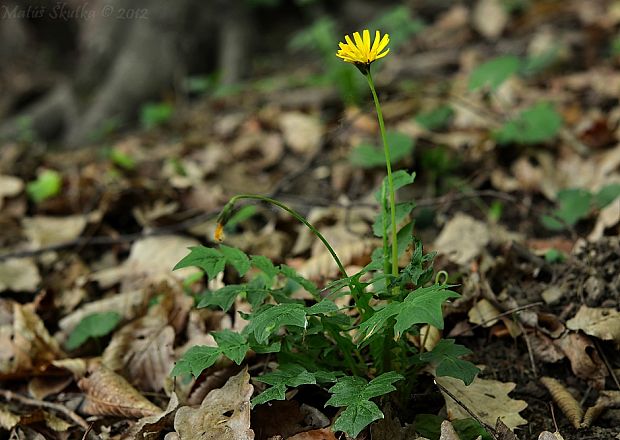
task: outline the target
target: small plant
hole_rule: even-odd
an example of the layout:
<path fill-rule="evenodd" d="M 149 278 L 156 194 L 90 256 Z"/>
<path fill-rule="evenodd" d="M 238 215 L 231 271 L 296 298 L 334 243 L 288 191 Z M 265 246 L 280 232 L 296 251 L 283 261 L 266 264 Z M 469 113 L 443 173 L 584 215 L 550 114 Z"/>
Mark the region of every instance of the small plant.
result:
<path fill-rule="evenodd" d="M 153 103 L 145 104 L 141 109 L 140 119 L 142 127 L 148 130 L 166 124 L 172 117 L 175 109 L 168 103 L 163 102 L 161 103 Z"/>
<path fill-rule="evenodd" d="M 62 186 L 62 178 L 61 174 L 53 170 L 45 170 L 39 174 L 36 180 L 29 182 L 26 187 L 26 191 L 30 199 L 36 203 L 40 203 L 56 196 L 60 193 Z"/>
<path fill-rule="evenodd" d="M 395 191 L 413 182 L 415 176 L 403 170 L 392 172 L 391 155 L 381 109 L 371 73 L 371 64 L 388 54 L 389 36 L 377 32 L 371 46 L 370 32 L 345 37 L 337 56 L 356 66 L 366 79 L 375 103 L 381 134 L 387 175 L 375 196 L 380 204 L 380 212 L 373 228 L 384 244 L 373 253 L 371 263 L 358 273 L 349 274 L 325 237 L 299 213 L 279 201 L 259 195 L 237 195 L 226 204 L 217 220 L 215 239 L 222 242 L 225 228 L 233 217 L 236 203 L 241 200 L 256 200 L 269 203 L 285 211 L 310 229 L 331 254 L 342 276 L 321 289 L 286 265 L 277 266 L 264 256 L 249 256 L 240 250 L 223 244 L 216 248 L 201 246 L 191 248 L 190 253 L 177 264 L 175 269 L 191 266 L 200 267 L 211 280 L 228 266 L 232 267 L 245 282 L 227 285 L 219 290 L 207 292 L 197 297 L 197 307 L 218 307 L 227 312 L 239 296 L 251 305 L 251 312 L 241 315 L 250 322 L 240 333 L 225 330 L 213 333 L 217 346 L 194 346 L 187 351 L 174 367 L 172 375 L 199 375 L 223 356 L 238 364 L 243 362 L 246 352 L 276 353 L 279 369 L 254 378 L 270 386 L 252 400 L 253 405 L 284 399 L 288 388 L 308 384 L 324 386 L 331 396 L 325 405 L 341 409 L 333 428 L 354 437 L 372 422 L 384 416 L 375 400 L 396 391 L 401 404 L 406 404 L 421 369 L 430 366 L 437 376 L 452 376 L 470 384 L 479 371 L 474 365 L 461 359 L 469 350 L 451 340 L 442 340 L 430 351 L 424 352 L 424 340 L 418 347 L 411 342 L 411 336 L 420 336 L 422 327 L 443 328 L 442 305 L 448 300 L 460 296 L 448 285 L 446 272 L 435 274 L 433 268 L 434 254 L 424 254 L 421 242 L 413 239 L 411 222 L 398 230 L 413 208 L 413 202 L 396 203 Z M 407 265 L 400 269 L 398 260 L 409 246 L 414 250 Z M 306 290 L 309 300 L 294 299 L 291 294 L 300 289 Z M 335 299 L 350 298 L 346 306 L 337 306 Z"/>

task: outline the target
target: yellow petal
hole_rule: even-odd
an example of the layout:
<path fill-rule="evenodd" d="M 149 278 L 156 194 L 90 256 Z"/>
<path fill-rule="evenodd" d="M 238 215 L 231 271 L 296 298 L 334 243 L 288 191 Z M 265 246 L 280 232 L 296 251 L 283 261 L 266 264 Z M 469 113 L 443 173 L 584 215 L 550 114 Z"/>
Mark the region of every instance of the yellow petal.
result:
<path fill-rule="evenodd" d="M 361 58 L 361 54 L 351 39 L 347 34 L 345 37 L 345 39 L 349 47 L 350 52 L 359 55 Z"/>
<path fill-rule="evenodd" d="M 364 30 L 363 32 L 363 36 L 364 48 L 367 56 L 370 56 L 370 51 L 371 47 L 370 36 L 369 30 Z"/>
<path fill-rule="evenodd" d="M 382 39 L 377 49 L 377 53 L 379 53 L 388 45 L 389 41 L 389 34 L 385 34 Z"/>
<path fill-rule="evenodd" d="M 380 42 L 380 32 L 377 30 L 375 34 L 374 42 L 373 43 L 370 53 L 370 58 L 372 59 L 376 58 L 376 57 L 378 46 Z"/>
<path fill-rule="evenodd" d="M 359 50 L 361 57 L 362 58 L 366 58 L 366 54 L 364 46 L 363 41 L 358 31 L 353 34 L 357 49 Z"/>
<path fill-rule="evenodd" d="M 379 59 L 385 57 L 390 51 L 389 47 L 386 51 L 378 55 L 377 55 L 375 59 Z"/>

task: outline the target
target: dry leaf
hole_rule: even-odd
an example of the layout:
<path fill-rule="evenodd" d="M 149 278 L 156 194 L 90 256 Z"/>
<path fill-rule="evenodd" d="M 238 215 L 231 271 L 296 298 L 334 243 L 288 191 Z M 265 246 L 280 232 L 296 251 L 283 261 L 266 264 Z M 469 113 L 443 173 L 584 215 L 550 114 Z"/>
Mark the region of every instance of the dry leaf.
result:
<path fill-rule="evenodd" d="M 289 112 L 281 115 L 280 120 L 280 126 L 282 130 L 285 142 L 295 153 L 311 155 L 317 152 L 321 145 L 321 141 L 323 128 L 318 118 L 299 112 Z"/>
<path fill-rule="evenodd" d="M 93 415 L 113 415 L 127 417 L 146 417 L 160 414 L 162 410 L 144 397 L 121 376 L 102 365 L 97 365 L 88 370 L 90 374 L 79 380 L 78 385 L 87 396 L 82 406 L 82 412 Z"/>
<path fill-rule="evenodd" d="M 10 430 L 16 426 L 17 426 L 22 417 L 12 412 L 11 412 L 10 408 L 6 405 L 0 405 L 0 427 L 6 430 Z"/>
<path fill-rule="evenodd" d="M 554 342 L 564 353 L 571 362 L 571 368 L 574 374 L 587 382 L 596 389 L 603 389 L 607 370 L 604 364 L 598 355 L 596 347 L 586 335 L 571 332 L 556 340 Z"/>
<path fill-rule="evenodd" d="M 605 340 L 612 340 L 620 344 L 620 312 L 614 308 L 592 308 L 582 305 L 575 316 L 566 323 L 567 327 L 572 330 L 580 330 L 589 335 Z"/>
<path fill-rule="evenodd" d="M 4 175 L 0 175 L 0 209 L 2 208 L 3 204 L 5 198 L 9 198 L 17 195 L 24 189 L 24 184 L 22 180 L 16 177 L 12 176 Z"/>
<path fill-rule="evenodd" d="M 287 440 L 337 440 L 337 439 L 333 431 L 329 428 L 322 428 L 324 429 L 319 429 L 303 432 L 287 438 Z"/>
<path fill-rule="evenodd" d="M 479 256 L 482 251 L 491 240 L 488 225 L 462 213 L 458 213 L 445 225 L 435 242 L 434 247 L 438 252 L 447 256 L 449 260 L 461 265 L 464 265 L 473 259 Z"/>
<path fill-rule="evenodd" d="M 440 431 L 440 439 L 438 440 L 460 440 L 460 438 L 456 432 L 452 424 L 448 420 L 444 420 L 441 424 Z"/>
<path fill-rule="evenodd" d="M 108 287 L 121 281 L 123 282 L 121 292 L 138 289 L 148 282 L 156 283 L 167 279 L 182 280 L 200 270 L 192 267 L 178 270 L 173 272 L 172 268 L 184 257 L 189 253 L 188 248 L 199 245 L 198 241 L 185 237 L 173 235 L 147 237 L 137 241 L 132 245 L 129 257 L 122 266 L 101 270 L 91 275 L 91 279 L 97 281 L 103 287 Z"/>
<path fill-rule="evenodd" d="M 490 327 L 494 325 L 498 322 L 497 316 L 502 313 L 487 299 L 483 298 L 476 303 L 469 311 L 468 314 L 469 322 L 486 327 Z"/>
<path fill-rule="evenodd" d="M 174 417 L 179 405 L 179 400 L 175 392 L 173 392 L 170 398 L 167 408 L 160 414 L 144 417 L 139 420 L 134 427 L 132 427 L 125 437 L 131 436 L 132 439 L 151 439 L 160 438 L 162 430 L 173 427 Z"/>
<path fill-rule="evenodd" d="M 556 431 L 557 432 L 552 433 L 548 431 L 544 431 L 539 435 L 538 440 L 564 440 L 560 433 Z"/>
<path fill-rule="evenodd" d="M 504 383 L 494 380 L 486 380 L 477 377 L 471 385 L 465 386 L 461 380 L 448 377 L 439 377 L 434 380 L 454 395 L 458 400 L 479 417 L 482 421 L 490 426 L 494 426 L 498 417 L 511 429 L 528 422 L 518 414 L 528 406 L 525 401 L 512 399 L 507 395 L 515 388 L 516 384 L 510 382 Z M 471 417 L 462 407 L 446 394 L 444 394 L 449 420 Z"/>
<path fill-rule="evenodd" d="M 85 304 L 74 312 L 62 318 L 59 322 L 59 326 L 63 333 L 68 334 L 75 328 L 83 318 L 94 313 L 113 312 L 119 313 L 125 320 L 130 320 L 142 314 L 146 309 L 150 298 L 153 293 L 149 288 L 141 290 L 116 294 L 103 299 Z"/>
<path fill-rule="evenodd" d="M 54 245 L 71 241 L 77 238 L 83 231 L 87 223 L 86 217 L 82 215 L 74 215 L 76 216 L 59 217 L 39 216 L 23 218 L 22 225 L 24 229 L 24 234 L 28 237 L 31 247 L 36 249 Z"/>
<path fill-rule="evenodd" d="M 43 366 L 64 355 L 55 339 L 50 336 L 44 324 L 34 310 L 33 304 L 23 305 L 10 300 L 0 299 L 0 377 L 4 375 L 23 374 L 37 367 Z"/>
<path fill-rule="evenodd" d="M 254 432 L 250 427 L 250 399 L 254 391 L 253 387 L 249 382 L 250 377 L 246 368 L 234 377 L 232 376 L 221 389 L 211 391 L 206 397 L 199 408 L 182 407 L 177 410 L 174 422 L 174 427 L 181 440 L 253 440 L 255 436 Z M 233 413 L 229 416 L 225 414 Z"/>
<path fill-rule="evenodd" d="M 30 395 L 39 400 L 43 400 L 49 396 L 60 392 L 73 382 L 73 377 L 70 375 L 63 377 L 64 376 L 57 377 L 53 376 L 49 377 L 33 377 L 28 383 L 28 391 Z"/>
<path fill-rule="evenodd" d="M 501 35 L 507 24 L 509 17 L 505 6 L 498 0 L 479 0 L 474 8 L 472 18 L 472 23 L 475 29 L 486 38 L 492 40 L 496 39 Z"/>
<path fill-rule="evenodd" d="M 0 292 L 11 290 L 17 292 L 34 292 L 38 287 L 41 282 L 39 271 L 37 266 L 32 258 L 16 258 L 4 261 L 0 261 Z"/>
<path fill-rule="evenodd" d="M 168 313 L 160 303 L 150 309 L 147 315 L 131 323 L 126 325 L 116 332 L 102 355 L 102 362 L 107 368 L 119 372 L 135 386 L 141 390 L 158 391 L 164 388 L 165 382 L 174 365 L 174 352 L 173 347 L 175 336 L 175 332 L 172 326 L 168 324 Z"/>

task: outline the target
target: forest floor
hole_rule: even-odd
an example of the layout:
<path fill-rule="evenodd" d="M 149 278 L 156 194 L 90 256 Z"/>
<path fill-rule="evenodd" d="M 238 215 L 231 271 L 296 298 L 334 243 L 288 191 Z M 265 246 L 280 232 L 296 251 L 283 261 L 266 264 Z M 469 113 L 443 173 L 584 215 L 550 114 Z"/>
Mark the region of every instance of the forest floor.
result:
<path fill-rule="evenodd" d="M 344 106 L 335 88 L 310 86 L 292 91 L 284 86 L 262 91 L 249 85 L 241 91 L 202 98 L 175 107 L 172 117 L 154 118 L 154 128 L 112 134 L 95 145 L 72 151 L 48 149 L 30 137 L 0 146 L 0 433 L 12 432 L 12 438 L 82 438 L 86 429 L 100 438 L 146 438 L 175 438 L 177 407 L 199 405 L 210 391 L 220 388 L 242 369 L 222 361 L 191 381 L 173 381 L 169 374 L 176 360 L 192 345 L 212 343 L 211 331 L 243 328 L 241 300 L 229 312 L 194 308 L 191 294 L 237 281 L 230 271 L 205 285 L 186 270 L 171 271 L 191 246 L 212 244 L 217 214 L 232 195 L 248 192 L 269 195 L 298 209 L 327 236 L 350 273 L 365 266 L 377 244 L 371 228 L 377 207 L 373 195 L 384 177 L 377 125 L 371 102 L 363 96 L 358 106 Z M 619 8 L 615 2 L 536 2 L 523 11 L 498 11 L 491 0 L 483 11 L 455 5 L 385 59 L 376 78 L 393 149 L 399 149 L 394 167 L 418 173 L 412 190 L 399 192 L 399 200 L 416 202 L 414 234 L 422 240 L 426 250 L 438 252 L 434 268 L 447 271 L 461 296 L 445 308 L 443 334 L 474 351 L 468 359 L 481 368 L 479 387 L 460 402 L 492 427 L 498 417 L 507 417 L 518 439 L 537 439 L 558 431 L 564 439 L 620 439 L 620 53 L 618 49 Z M 338 269 L 328 255 L 291 217 L 259 204 L 227 229 L 226 244 L 292 267 L 321 287 L 337 277 Z M 253 430 L 256 438 L 337 439 L 327 428 L 335 416 L 318 387 L 305 385 L 287 394 L 288 400 L 258 406 L 236 421 Z M 420 413 L 459 419 L 453 400 L 441 393 L 428 374 L 415 387 L 409 408 L 386 411 L 386 419 L 360 434 L 358 439 L 417 438 L 408 428 Z M 253 375 L 273 366 L 273 358 L 253 355 L 245 363 Z M 598 404 L 602 412 L 590 422 L 578 413 Z M 555 378 L 555 399 L 540 379 L 545 377 Z M 496 439 L 512 438 L 496 432 Z"/>

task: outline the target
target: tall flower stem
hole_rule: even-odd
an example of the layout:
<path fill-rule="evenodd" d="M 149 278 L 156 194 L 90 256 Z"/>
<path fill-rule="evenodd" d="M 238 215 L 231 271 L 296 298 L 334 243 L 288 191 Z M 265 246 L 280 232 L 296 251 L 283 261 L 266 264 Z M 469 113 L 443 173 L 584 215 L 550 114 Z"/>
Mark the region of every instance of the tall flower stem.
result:
<path fill-rule="evenodd" d="M 389 147 L 387 142 L 385 126 L 382 111 L 370 70 L 369 66 L 365 75 L 372 93 L 376 110 L 385 154 L 387 174 L 390 209 L 391 225 L 391 237 L 392 241 L 391 245 L 392 253 L 392 276 L 398 276 L 398 253 L 397 232 L 395 202 L 395 193 L 392 174 L 390 154 Z"/>
<path fill-rule="evenodd" d="M 349 277 L 342 263 L 332 247 L 322 234 L 309 222 L 299 213 L 288 206 L 274 199 L 265 196 L 249 194 L 243 194 L 232 197 L 224 208 L 222 212 L 229 212 L 232 208 L 237 200 L 246 199 L 250 199 L 257 200 L 269 203 L 282 209 L 288 213 L 297 220 L 306 226 L 325 246 L 336 263 L 340 271 L 345 278 L 349 278 Z"/>

